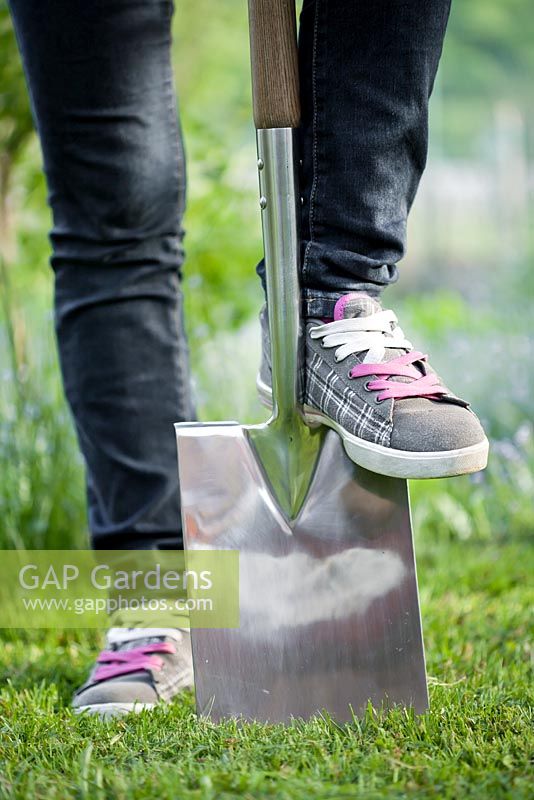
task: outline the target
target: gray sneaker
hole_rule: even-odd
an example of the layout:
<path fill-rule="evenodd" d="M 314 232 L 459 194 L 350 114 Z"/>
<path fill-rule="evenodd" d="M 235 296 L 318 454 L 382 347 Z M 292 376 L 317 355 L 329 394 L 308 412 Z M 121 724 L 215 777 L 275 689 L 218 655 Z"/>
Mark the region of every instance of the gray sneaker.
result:
<path fill-rule="evenodd" d="M 159 628 L 111 628 L 107 633 L 106 649 L 98 656 L 96 664 L 89 678 L 74 695 L 73 704 L 76 713 L 86 712 L 107 718 L 153 708 L 160 703 L 169 701 L 179 692 L 193 685 L 193 671 L 190 636 L 187 629 Z"/>
<path fill-rule="evenodd" d="M 307 423 L 311 425 L 324 424 L 339 432 L 348 456 L 358 465 L 377 473 L 400 478 L 438 478 L 480 471 L 486 466 L 489 444 L 479 421 L 467 403 L 450 392 L 428 364 L 426 355 L 415 350 L 402 331 L 393 312 L 382 308 L 379 302 L 362 293 L 350 293 L 340 297 L 336 304 L 333 320 L 307 319 L 305 326 L 305 379 L 303 407 Z M 271 384 L 270 345 L 267 312 L 265 308 L 259 313 L 262 330 L 262 360 L 257 381 L 258 392 L 266 404 L 272 404 Z"/>

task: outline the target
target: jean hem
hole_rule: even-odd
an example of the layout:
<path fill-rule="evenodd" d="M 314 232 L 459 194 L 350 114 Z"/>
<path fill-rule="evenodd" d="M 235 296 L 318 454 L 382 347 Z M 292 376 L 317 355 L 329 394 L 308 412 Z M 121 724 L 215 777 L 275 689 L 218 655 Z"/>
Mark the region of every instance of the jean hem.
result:
<path fill-rule="evenodd" d="M 361 284 L 337 292 L 321 291 L 308 289 L 304 289 L 303 294 L 303 313 L 305 317 L 332 318 L 334 314 L 334 308 L 336 303 L 342 295 L 350 292 L 361 292 L 378 299 L 384 287 L 374 284 Z"/>

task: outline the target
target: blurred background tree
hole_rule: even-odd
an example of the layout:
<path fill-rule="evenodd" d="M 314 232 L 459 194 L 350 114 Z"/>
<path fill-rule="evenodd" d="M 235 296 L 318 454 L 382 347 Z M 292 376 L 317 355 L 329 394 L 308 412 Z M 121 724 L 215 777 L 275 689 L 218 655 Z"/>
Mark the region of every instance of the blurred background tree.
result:
<path fill-rule="evenodd" d="M 6 4 L 0 3 L 0 246 L 4 251 L 9 240 L 8 205 L 8 197 L 13 169 L 16 162 L 33 131 L 33 126 L 28 99 L 18 53 L 16 40 Z"/>
<path fill-rule="evenodd" d="M 472 0 L 462 3 L 453 1 L 453 6 L 446 45 L 446 67 L 444 81 L 444 91 L 453 94 L 457 98 L 464 97 L 468 99 L 491 99 L 497 96 L 508 96 L 526 104 L 531 102 L 532 77 L 534 70 L 534 52 L 532 46 L 534 31 L 534 20 L 530 0 Z"/>

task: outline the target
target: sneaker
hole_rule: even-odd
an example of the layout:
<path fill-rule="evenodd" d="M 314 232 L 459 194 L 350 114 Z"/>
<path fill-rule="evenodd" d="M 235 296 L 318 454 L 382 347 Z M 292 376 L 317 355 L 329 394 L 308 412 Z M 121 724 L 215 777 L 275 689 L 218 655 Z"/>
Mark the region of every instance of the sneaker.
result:
<path fill-rule="evenodd" d="M 190 636 L 189 630 L 168 628 L 111 628 L 107 633 L 106 648 L 98 657 L 96 664 L 88 680 L 76 693 L 73 699 L 73 707 L 76 713 L 86 712 L 107 718 L 152 708 L 161 703 L 167 702 L 181 691 L 193 685 L 193 669 Z"/>
<path fill-rule="evenodd" d="M 337 431 L 351 460 L 368 470 L 389 476 L 409 479 L 446 477 L 479 471 L 486 466 L 489 444 L 479 421 L 467 403 L 450 392 L 428 364 L 427 356 L 413 348 L 398 324 L 396 315 L 390 310 L 383 310 L 379 302 L 363 293 L 350 293 L 340 297 L 335 306 L 333 320 L 307 319 L 305 325 L 305 378 L 303 410 L 308 425 L 324 424 Z M 265 307 L 260 313 L 262 332 L 262 360 L 257 381 L 258 392 L 266 404 L 272 405 L 270 347 L 267 312 Z"/>

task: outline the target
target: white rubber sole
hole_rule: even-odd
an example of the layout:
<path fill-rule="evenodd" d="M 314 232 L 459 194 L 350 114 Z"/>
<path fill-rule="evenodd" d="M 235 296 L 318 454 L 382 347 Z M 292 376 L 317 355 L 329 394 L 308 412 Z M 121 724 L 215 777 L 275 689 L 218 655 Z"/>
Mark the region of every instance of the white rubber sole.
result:
<path fill-rule="evenodd" d="M 464 448 L 445 451 L 417 452 L 400 450 L 369 442 L 348 432 L 337 423 L 318 410 L 304 404 L 303 410 L 306 423 L 312 427 L 324 424 L 337 432 L 341 437 L 346 453 L 353 462 L 367 470 L 388 476 L 406 479 L 423 479 L 451 477 L 480 471 L 487 466 L 489 443 L 486 437 L 480 443 Z M 272 395 L 270 387 L 257 377 L 257 388 L 260 398 L 265 405 L 272 408 Z"/>
<path fill-rule="evenodd" d="M 76 714 L 86 713 L 92 715 L 97 715 L 105 719 L 125 715 L 129 713 L 138 713 L 144 710 L 151 710 L 155 708 L 157 704 L 153 703 L 145 703 L 135 702 L 131 703 L 125 702 L 117 702 L 113 703 L 108 703 L 94 704 L 76 707 L 73 712 Z"/>

